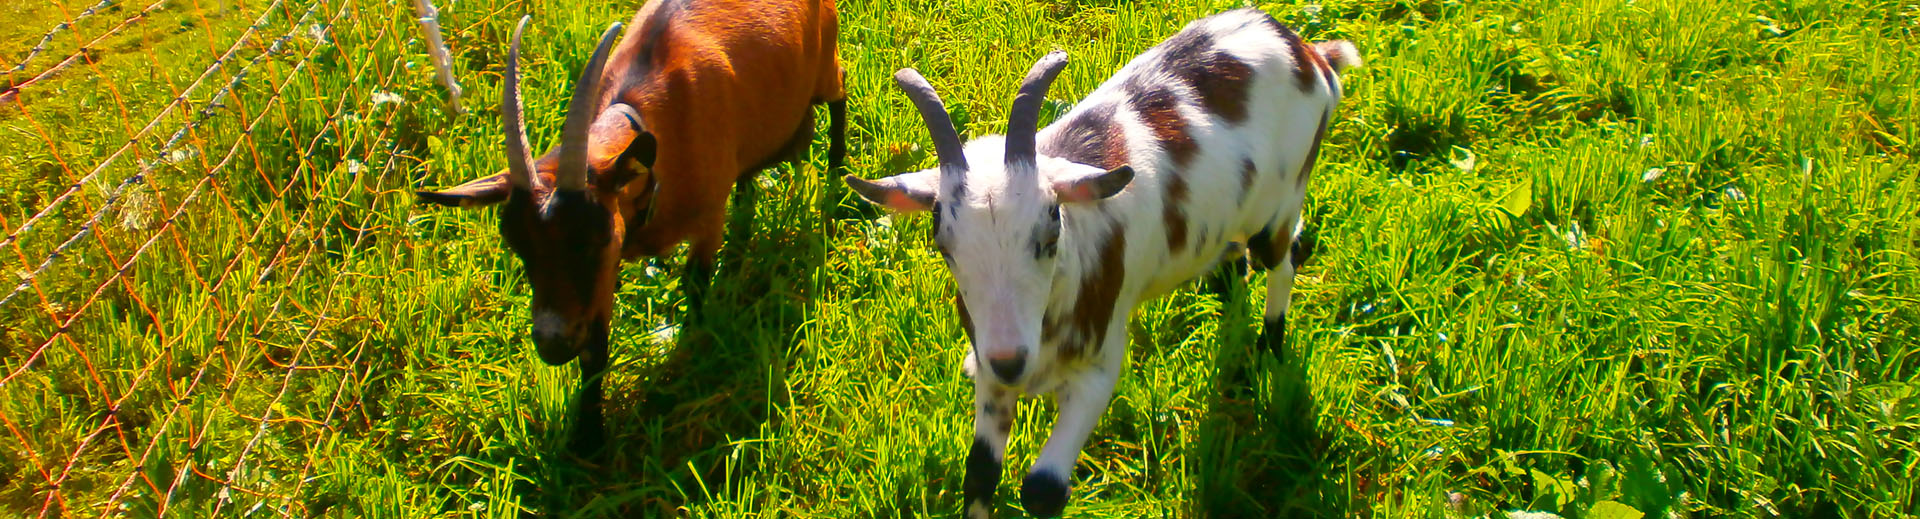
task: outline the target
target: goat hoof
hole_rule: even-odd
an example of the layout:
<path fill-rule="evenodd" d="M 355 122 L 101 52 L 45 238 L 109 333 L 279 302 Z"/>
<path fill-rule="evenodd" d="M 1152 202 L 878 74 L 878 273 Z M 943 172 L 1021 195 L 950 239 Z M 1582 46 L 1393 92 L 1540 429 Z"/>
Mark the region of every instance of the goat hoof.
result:
<path fill-rule="evenodd" d="M 1259 345 L 1262 350 L 1268 353 L 1275 354 L 1283 353 L 1286 345 L 1287 326 L 1284 313 L 1280 319 L 1266 322 L 1259 340 Z"/>
<path fill-rule="evenodd" d="M 1070 488 L 1065 477 L 1045 470 L 1032 472 L 1024 480 L 1022 490 L 1022 504 L 1028 514 L 1037 517 L 1057 517 L 1062 513 L 1070 495 Z"/>
<path fill-rule="evenodd" d="M 569 440 L 569 450 L 576 456 L 587 458 L 592 458 L 597 456 L 605 445 L 604 425 L 598 420 L 582 420 L 577 422 Z"/>

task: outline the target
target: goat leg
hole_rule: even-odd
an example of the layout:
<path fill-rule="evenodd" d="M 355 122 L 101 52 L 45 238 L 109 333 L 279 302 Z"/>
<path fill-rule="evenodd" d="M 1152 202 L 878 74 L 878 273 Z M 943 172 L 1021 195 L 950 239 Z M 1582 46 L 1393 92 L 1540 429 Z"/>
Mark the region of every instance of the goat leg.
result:
<path fill-rule="evenodd" d="M 1098 351 L 1115 352 L 1105 356 L 1098 367 L 1088 368 L 1055 392 L 1058 414 L 1050 436 L 1022 487 L 1022 503 L 1028 514 L 1037 517 L 1055 517 L 1061 514 L 1070 497 L 1070 482 L 1074 466 L 1086 441 L 1110 403 L 1120 370 L 1124 362 L 1126 342 L 1126 319 L 1122 317 L 1109 324 L 1104 346 Z"/>
<path fill-rule="evenodd" d="M 963 499 L 963 517 L 969 519 L 986 519 L 991 517 L 994 506 L 994 496 L 1001 478 L 1006 447 L 1014 414 L 1017 408 L 1017 394 L 1009 388 L 1000 385 L 986 376 L 975 376 L 974 380 L 976 389 L 975 402 L 975 439 L 967 460 Z"/>
<path fill-rule="evenodd" d="M 846 134 L 846 100 L 843 99 L 828 102 L 829 114 L 829 129 L 828 174 L 829 180 L 840 178 L 845 174 L 845 158 L 847 153 Z M 828 182 L 831 187 L 836 182 Z"/>
<path fill-rule="evenodd" d="M 602 403 L 604 395 L 603 382 L 609 361 L 606 330 L 602 329 L 593 334 L 592 343 L 581 351 L 579 357 L 581 371 L 582 385 L 575 402 L 576 408 L 570 444 L 570 450 L 577 455 L 590 458 L 600 451 L 605 439 L 605 429 Z"/>

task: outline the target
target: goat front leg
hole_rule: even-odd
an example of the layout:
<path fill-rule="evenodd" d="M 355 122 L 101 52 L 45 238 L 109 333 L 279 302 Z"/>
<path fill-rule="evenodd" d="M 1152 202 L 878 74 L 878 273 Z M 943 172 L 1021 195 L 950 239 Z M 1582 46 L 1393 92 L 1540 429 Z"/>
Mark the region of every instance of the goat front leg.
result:
<path fill-rule="evenodd" d="M 1050 436 L 1022 487 L 1022 503 L 1028 514 L 1038 517 L 1055 517 L 1061 514 L 1070 496 L 1070 481 L 1074 467 L 1086 441 L 1110 403 L 1120 370 L 1125 359 L 1126 336 L 1125 321 L 1124 316 L 1109 327 L 1101 352 L 1102 362 L 1075 375 L 1055 393 L 1058 414 Z"/>
<path fill-rule="evenodd" d="M 1017 393 L 1013 389 L 1000 385 L 988 376 L 975 376 L 975 437 L 967 461 L 963 487 L 963 517 L 969 519 L 986 519 L 991 517 L 994 506 L 994 497 L 1003 472 L 1003 461 L 1013 419 L 1017 406 Z"/>
<path fill-rule="evenodd" d="M 706 295 L 711 286 L 719 249 L 723 240 L 724 226 L 721 229 L 696 235 L 691 242 L 683 282 L 690 313 L 696 321 L 703 317 L 707 299 Z"/>
<path fill-rule="evenodd" d="M 605 429 L 602 406 L 604 391 L 603 385 L 605 374 L 610 363 L 607 330 L 601 329 L 593 332 L 593 343 L 582 349 L 579 356 L 582 384 L 575 401 L 575 413 L 569 447 L 574 454 L 589 458 L 595 457 L 604 445 Z"/>

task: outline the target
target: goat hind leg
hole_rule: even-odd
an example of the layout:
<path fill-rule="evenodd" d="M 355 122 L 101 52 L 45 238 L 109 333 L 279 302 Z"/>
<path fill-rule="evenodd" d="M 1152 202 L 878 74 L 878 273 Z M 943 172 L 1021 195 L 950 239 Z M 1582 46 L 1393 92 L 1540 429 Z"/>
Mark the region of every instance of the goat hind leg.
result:
<path fill-rule="evenodd" d="M 1291 293 L 1297 268 L 1305 259 L 1307 253 L 1298 239 L 1300 232 L 1297 215 L 1269 226 L 1249 240 L 1249 255 L 1254 263 L 1268 270 L 1266 303 L 1263 318 L 1263 331 L 1259 341 L 1260 348 L 1270 353 L 1279 353 L 1285 345 L 1287 312 L 1290 306 Z"/>
<path fill-rule="evenodd" d="M 846 134 L 846 98 L 828 102 L 829 114 L 829 138 L 828 167 L 829 185 L 836 184 L 833 180 L 845 174 L 845 158 L 847 153 Z"/>

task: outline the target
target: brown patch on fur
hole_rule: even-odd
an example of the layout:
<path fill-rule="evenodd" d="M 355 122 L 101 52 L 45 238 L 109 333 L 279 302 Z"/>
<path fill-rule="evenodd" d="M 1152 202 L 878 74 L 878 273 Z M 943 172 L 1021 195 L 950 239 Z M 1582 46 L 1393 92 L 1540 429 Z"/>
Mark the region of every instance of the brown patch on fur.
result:
<path fill-rule="evenodd" d="M 1128 154 L 1126 141 L 1120 127 L 1112 122 L 1115 106 L 1109 104 L 1091 108 L 1076 115 L 1071 120 L 1060 122 L 1055 125 L 1060 128 L 1053 138 L 1040 143 L 1039 151 L 1044 154 L 1063 158 L 1076 163 L 1089 165 L 1110 170 L 1127 164 Z"/>
<path fill-rule="evenodd" d="M 1161 63 L 1174 75 L 1193 88 L 1201 105 L 1210 113 L 1216 114 L 1230 122 L 1239 123 L 1247 117 L 1248 92 L 1253 71 L 1250 66 L 1217 49 L 1213 37 L 1204 31 L 1192 30 L 1176 34 L 1160 46 L 1165 50 Z"/>
<path fill-rule="evenodd" d="M 1117 230 L 1099 248 L 1097 265 L 1081 279 L 1076 304 L 1065 315 L 1049 314 L 1043 320 L 1043 340 L 1060 345 L 1062 359 L 1078 358 L 1090 351 L 1097 351 L 1104 342 L 1107 330 L 1114 317 L 1115 307 L 1125 276 L 1125 234 Z"/>
<path fill-rule="evenodd" d="M 1008 395 L 1008 389 L 996 385 L 985 391 L 990 392 L 977 398 L 983 403 L 984 411 L 995 419 L 992 424 L 1003 435 L 1010 432 L 1013 418 L 1018 406 L 1018 401 Z M 1000 405 L 1003 401 L 1007 405 Z"/>
<path fill-rule="evenodd" d="M 954 302 L 957 313 L 967 337 L 971 341 L 976 336 L 974 326 L 964 300 L 956 289 Z"/>
<path fill-rule="evenodd" d="M 1294 59 L 1293 74 L 1303 92 L 1312 93 L 1317 83 L 1323 76 L 1322 70 L 1328 67 L 1321 55 L 1305 43 L 1296 33 L 1276 23 L 1281 37 L 1285 41 Z"/>
<path fill-rule="evenodd" d="M 1297 175 L 1297 185 L 1300 189 L 1305 187 L 1311 176 L 1311 171 L 1316 162 L 1319 148 L 1321 143 L 1324 139 L 1330 112 L 1323 112 L 1318 128 L 1305 158 L 1302 166 Z"/>
<path fill-rule="evenodd" d="M 1243 159 L 1243 166 L 1241 179 L 1242 185 L 1239 200 L 1242 204 L 1246 201 L 1253 189 L 1257 173 L 1257 167 L 1251 157 Z"/>
<path fill-rule="evenodd" d="M 1172 160 L 1176 169 L 1184 168 L 1198 152 L 1197 144 L 1187 130 L 1187 125 L 1177 109 L 1178 101 L 1174 93 L 1167 88 L 1155 88 L 1143 93 L 1137 93 L 1133 100 L 1134 107 L 1139 114 L 1142 122 L 1150 129 L 1156 140 Z"/>
<path fill-rule="evenodd" d="M 1179 73 L 1194 89 L 1198 95 L 1200 103 L 1211 113 L 1215 114 L 1232 123 L 1239 123 L 1246 120 L 1250 86 L 1253 71 L 1251 67 L 1228 54 L 1216 51 L 1208 54 L 1198 65 L 1182 69 Z"/>
<path fill-rule="evenodd" d="M 1319 53 L 1315 52 L 1313 56 L 1313 60 L 1319 70 L 1326 85 L 1328 85 L 1329 90 L 1333 90 L 1338 81 L 1337 73 L 1334 67 Z"/>
<path fill-rule="evenodd" d="M 1176 174 L 1169 174 L 1167 180 L 1165 198 L 1163 202 L 1163 219 L 1166 227 L 1167 245 L 1171 254 L 1178 254 L 1187 246 L 1188 228 L 1184 207 L 1188 194 L 1188 187 L 1184 178 Z"/>
<path fill-rule="evenodd" d="M 1346 63 L 1349 58 L 1344 56 L 1343 52 L 1338 46 L 1329 44 L 1332 42 L 1320 42 L 1312 45 L 1317 64 L 1323 77 L 1330 90 L 1338 83 L 1338 68 L 1335 63 Z"/>
<path fill-rule="evenodd" d="M 1290 218 L 1275 225 L 1270 225 L 1248 239 L 1248 253 L 1253 260 L 1254 266 L 1264 269 L 1270 269 L 1280 265 L 1286 258 L 1292 246 L 1293 230 L 1296 221 Z"/>

